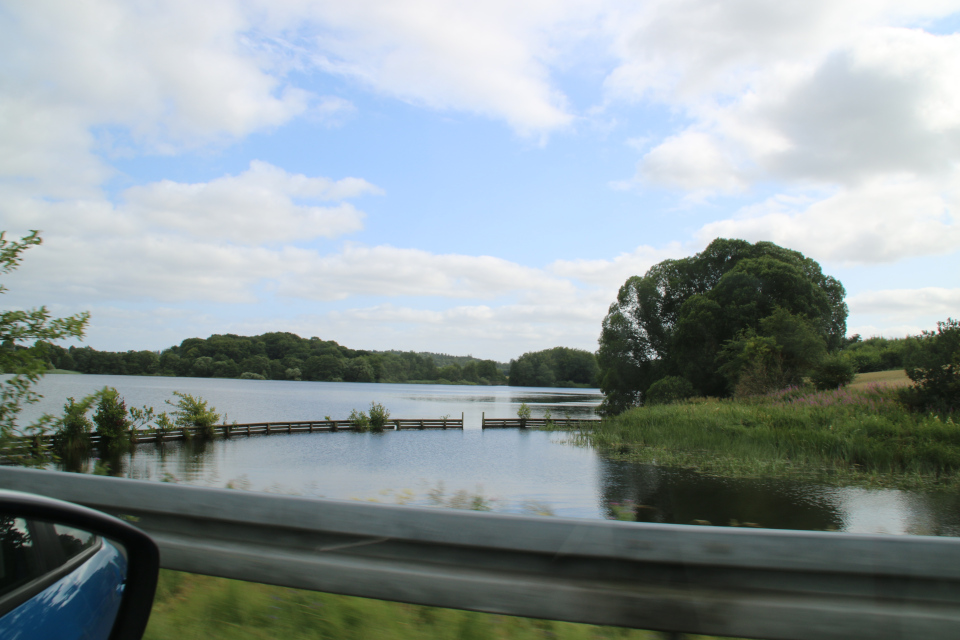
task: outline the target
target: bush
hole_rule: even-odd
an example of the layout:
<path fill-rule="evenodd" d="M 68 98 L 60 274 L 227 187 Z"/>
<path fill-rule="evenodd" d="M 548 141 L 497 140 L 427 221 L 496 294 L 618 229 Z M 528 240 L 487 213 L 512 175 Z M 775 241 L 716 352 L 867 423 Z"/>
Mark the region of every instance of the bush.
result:
<path fill-rule="evenodd" d="M 99 395 L 99 401 L 93 420 L 96 426 L 103 445 L 111 446 L 120 443 L 131 424 L 127 416 L 128 412 L 124 401 L 115 388 L 104 388 Z"/>
<path fill-rule="evenodd" d="M 517 415 L 521 420 L 525 420 L 531 418 L 531 410 L 527 404 L 522 402 L 518 410 Z"/>
<path fill-rule="evenodd" d="M 183 429 L 185 437 L 189 437 L 189 427 L 197 427 L 200 437 L 212 439 L 214 435 L 214 425 L 220 420 L 220 415 L 216 413 L 214 407 L 208 407 L 206 401 L 199 397 L 195 397 L 190 394 L 174 391 L 173 395 L 180 399 L 175 403 L 167 399 L 166 403 L 176 408 L 171 413 L 175 425 Z"/>
<path fill-rule="evenodd" d="M 960 321 L 949 318 L 945 321 L 937 323 L 937 333 L 924 331 L 920 338 L 918 348 L 909 358 L 905 369 L 908 376 L 914 383 L 913 387 L 905 388 L 900 391 L 900 398 L 906 404 L 916 409 L 948 413 L 957 411 L 960 407 Z"/>
<path fill-rule="evenodd" d="M 372 402 L 369 411 L 369 420 L 370 426 L 373 431 L 379 432 L 383 431 L 385 425 L 390 415 L 389 411 L 381 404 Z"/>
<path fill-rule="evenodd" d="M 846 386 L 852 382 L 856 376 L 857 366 L 848 358 L 837 354 L 827 356 L 816 365 L 811 373 L 811 381 L 817 390 L 831 390 Z"/>
<path fill-rule="evenodd" d="M 89 396 L 78 403 L 72 397 L 68 398 L 64 408 L 64 413 L 58 422 L 58 427 L 55 437 L 56 449 L 61 455 L 70 452 L 88 450 L 90 445 L 89 438 L 93 425 L 87 415 L 96 396 Z"/>
<path fill-rule="evenodd" d="M 262 374 L 247 371 L 240 375 L 240 379 L 248 379 L 263 380 L 267 380 Z"/>
<path fill-rule="evenodd" d="M 691 383 L 684 378 L 676 376 L 667 376 L 655 382 L 650 386 L 645 395 L 646 404 L 653 405 L 674 403 L 691 397 L 695 395 L 695 391 Z"/>
<path fill-rule="evenodd" d="M 349 419 L 357 432 L 367 432 L 370 428 L 370 420 L 365 412 L 352 409 Z"/>

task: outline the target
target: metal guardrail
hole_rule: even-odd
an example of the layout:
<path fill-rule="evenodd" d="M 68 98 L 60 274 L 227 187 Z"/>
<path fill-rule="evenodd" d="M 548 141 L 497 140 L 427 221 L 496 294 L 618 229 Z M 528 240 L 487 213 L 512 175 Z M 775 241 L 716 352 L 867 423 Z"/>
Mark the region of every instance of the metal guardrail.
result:
<path fill-rule="evenodd" d="M 158 542 L 165 568 L 300 588 L 427 605 L 577 622 L 694 633 L 787 640 L 850 639 L 955 638 L 960 630 L 960 540 L 948 538 L 879 536 L 832 533 L 648 524 L 507 515 L 315 499 L 14 468 L 0 468 L 0 487 L 42 494 L 131 517 Z"/>

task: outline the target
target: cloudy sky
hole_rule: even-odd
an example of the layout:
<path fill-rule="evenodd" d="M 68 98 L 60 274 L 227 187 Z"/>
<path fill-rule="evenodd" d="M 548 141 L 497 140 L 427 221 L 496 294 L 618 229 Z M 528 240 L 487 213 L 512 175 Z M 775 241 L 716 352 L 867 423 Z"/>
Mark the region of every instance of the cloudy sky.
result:
<path fill-rule="evenodd" d="M 92 311 L 87 343 L 100 350 L 161 349 L 193 336 L 285 330 L 361 348 L 441 351 L 507 360 L 527 351 L 561 345 L 593 350 L 606 309 L 624 280 L 663 259 L 692 255 L 717 236 L 772 241 L 811 256 L 848 288 L 850 334 L 901 336 L 930 328 L 960 311 L 960 2 L 932 0 L 647 0 L 442 1 L 438 0 L 1 0 L 0 19 L 0 228 L 15 236 L 41 228 L 45 245 L 31 250 L 19 272 L 6 276 L 5 309 L 47 304 L 56 315 Z"/>

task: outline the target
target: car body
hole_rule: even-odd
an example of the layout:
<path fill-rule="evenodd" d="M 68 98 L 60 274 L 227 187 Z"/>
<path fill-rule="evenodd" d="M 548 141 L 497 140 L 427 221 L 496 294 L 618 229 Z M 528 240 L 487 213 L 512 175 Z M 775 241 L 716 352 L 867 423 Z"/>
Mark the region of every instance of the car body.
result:
<path fill-rule="evenodd" d="M 133 640 L 141 637 L 147 621 L 156 583 L 159 557 L 156 546 L 147 536 L 127 523 L 93 510 L 35 495 L 0 490 L 0 638 L 6 640 Z"/>

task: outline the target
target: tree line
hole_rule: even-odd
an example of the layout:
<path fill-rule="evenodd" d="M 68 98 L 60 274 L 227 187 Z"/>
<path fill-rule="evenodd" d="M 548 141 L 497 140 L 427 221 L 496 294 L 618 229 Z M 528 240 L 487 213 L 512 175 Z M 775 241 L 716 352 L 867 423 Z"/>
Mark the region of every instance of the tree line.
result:
<path fill-rule="evenodd" d="M 256 336 L 214 335 L 207 338 L 188 338 L 177 345 L 159 352 L 145 350 L 121 352 L 99 351 L 90 347 L 64 347 L 48 343 L 39 343 L 34 347 L 51 367 L 91 374 L 176 376 L 284 380 L 367 382 L 442 382 L 494 385 L 507 383 L 502 365 L 496 361 L 465 357 L 439 367 L 431 354 L 407 352 L 382 352 L 353 349 L 315 337 L 307 339 L 288 332 L 272 332 Z"/>

